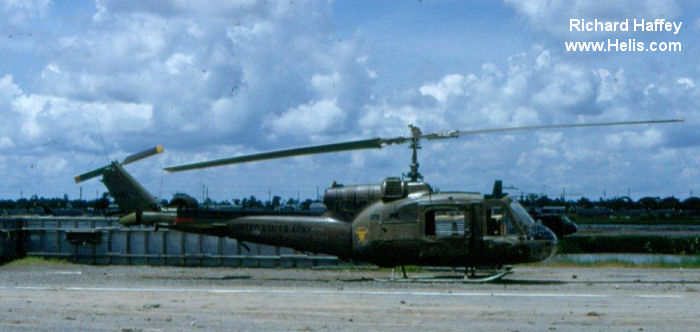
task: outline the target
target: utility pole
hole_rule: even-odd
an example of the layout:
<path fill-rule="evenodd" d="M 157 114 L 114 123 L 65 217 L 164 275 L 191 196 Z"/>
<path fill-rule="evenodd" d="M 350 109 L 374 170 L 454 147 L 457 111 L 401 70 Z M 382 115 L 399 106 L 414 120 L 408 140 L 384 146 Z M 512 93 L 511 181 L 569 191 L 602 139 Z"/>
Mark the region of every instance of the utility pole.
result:
<path fill-rule="evenodd" d="M 161 170 L 160 184 L 158 196 L 162 199 L 163 195 L 162 197 L 163 180 L 164 170 Z"/>

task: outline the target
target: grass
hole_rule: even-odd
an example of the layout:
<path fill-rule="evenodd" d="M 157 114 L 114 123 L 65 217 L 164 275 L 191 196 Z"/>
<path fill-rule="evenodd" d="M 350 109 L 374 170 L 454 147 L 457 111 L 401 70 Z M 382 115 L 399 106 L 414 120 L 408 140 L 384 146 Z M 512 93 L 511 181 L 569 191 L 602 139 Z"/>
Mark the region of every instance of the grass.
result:
<path fill-rule="evenodd" d="M 565 237 L 559 241 L 559 245 L 558 252 L 567 254 L 588 253 L 629 253 L 652 254 L 691 255 L 700 255 L 700 237 L 695 236 L 679 237 L 671 237 L 659 235 L 619 235 L 615 236 L 595 235 L 575 235 Z"/>
<path fill-rule="evenodd" d="M 601 259 L 594 261 L 582 261 L 569 257 L 558 256 L 553 259 L 543 262 L 528 264 L 526 266 L 539 267 L 537 266 L 550 267 L 570 267 L 593 268 L 700 268 L 700 256 L 681 256 L 680 261 L 676 262 L 665 260 L 661 257 L 647 262 L 636 263 L 631 261 L 617 258 L 611 258 Z"/>
<path fill-rule="evenodd" d="M 645 225 L 700 225 L 700 221 L 697 217 L 693 218 L 687 218 L 671 216 L 672 217 L 654 216 L 612 216 L 608 218 L 592 217 L 588 217 L 569 215 L 569 218 L 574 222 L 578 224 L 622 224 Z"/>
<path fill-rule="evenodd" d="M 13 260 L 1 266 L 6 267 L 14 267 L 37 266 L 43 266 L 70 265 L 71 263 L 63 259 L 55 258 L 46 258 L 34 256 L 29 256 L 24 258 Z"/>

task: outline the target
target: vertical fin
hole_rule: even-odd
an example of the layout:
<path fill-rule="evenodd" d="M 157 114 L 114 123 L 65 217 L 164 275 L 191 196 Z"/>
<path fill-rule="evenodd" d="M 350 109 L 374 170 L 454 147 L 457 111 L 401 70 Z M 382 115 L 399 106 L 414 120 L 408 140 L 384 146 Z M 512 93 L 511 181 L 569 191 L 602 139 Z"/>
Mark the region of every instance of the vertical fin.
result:
<path fill-rule="evenodd" d="M 103 174 L 103 182 L 108 189 L 110 194 L 118 205 L 121 211 L 126 214 L 136 211 L 158 211 L 158 201 L 120 165 L 114 162 Z"/>

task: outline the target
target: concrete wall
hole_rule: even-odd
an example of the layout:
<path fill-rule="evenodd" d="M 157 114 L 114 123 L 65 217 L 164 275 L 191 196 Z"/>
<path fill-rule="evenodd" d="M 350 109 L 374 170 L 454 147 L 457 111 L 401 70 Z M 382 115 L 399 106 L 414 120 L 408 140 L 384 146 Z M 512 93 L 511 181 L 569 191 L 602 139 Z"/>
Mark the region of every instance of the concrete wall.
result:
<path fill-rule="evenodd" d="M 8 229 L 7 236 L 0 235 L 0 256 L 9 259 L 26 255 L 45 257 L 62 257 L 75 262 L 91 264 L 116 264 L 198 266 L 290 267 L 302 267 L 336 265 L 339 261 L 336 257 L 299 252 L 288 248 L 262 245 L 250 243 L 240 243 L 234 239 L 186 233 L 164 229 L 156 231 L 150 228 L 140 226 L 127 228 L 118 223 L 117 218 L 94 217 L 54 217 L 28 216 L 26 217 L 8 217 L 0 218 L 0 229 Z"/>
<path fill-rule="evenodd" d="M 0 263 L 13 259 L 24 256 L 24 251 L 22 238 L 23 234 L 22 227 L 22 223 L 15 222 L 11 220 L 3 218 L 0 218 Z"/>

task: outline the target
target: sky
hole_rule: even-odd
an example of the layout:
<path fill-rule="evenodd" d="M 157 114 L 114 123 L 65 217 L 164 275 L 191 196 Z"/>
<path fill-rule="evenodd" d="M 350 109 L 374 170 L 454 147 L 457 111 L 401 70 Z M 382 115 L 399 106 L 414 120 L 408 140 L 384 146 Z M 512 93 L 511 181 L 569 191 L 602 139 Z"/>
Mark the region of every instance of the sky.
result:
<path fill-rule="evenodd" d="M 254 195 L 258 197 L 313 198 L 335 181 L 346 184 L 379 183 L 385 177 L 407 173 L 411 151 L 405 146 L 285 159 L 177 173 L 162 172 L 163 167 L 262 151 L 367 138 L 409 135 L 408 124 L 416 124 L 425 132 L 555 124 L 684 118 L 683 124 L 575 129 L 473 136 L 438 142 L 424 142 L 419 157 L 424 179 L 437 189 L 488 192 L 497 178 L 517 193 L 567 194 L 568 199 L 625 196 L 675 196 L 682 199 L 700 192 L 700 51 L 700 2 L 663 0 L 624 0 L 607 3 L 592 0 L 416 1 L 187 1 L 109 1 L 0 0 L 0 198 L 45 197 L 95 198 L 106 190 L 97 179 L 75 184 L 72 177 L 158 144 L 164 145 L 164 153 L 126 167 L 153 194 L 166 199 L 181 191 L 201 199 L 204 191 L 215 201 Z M 612 21 L 661 19 L 682 24 L 678 34 L 662 31 L 570 31 L 570 19 Z M 680 52 L 567 52 L 565 42 L 608 41 L 680 42 Z"/>

